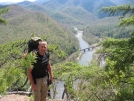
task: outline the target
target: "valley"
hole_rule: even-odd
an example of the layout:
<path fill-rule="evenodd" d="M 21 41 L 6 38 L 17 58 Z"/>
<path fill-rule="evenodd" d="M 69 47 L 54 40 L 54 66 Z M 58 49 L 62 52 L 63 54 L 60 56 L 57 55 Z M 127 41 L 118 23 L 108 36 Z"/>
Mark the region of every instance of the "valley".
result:
<path fill-rule="evenodd" d="M 96 101 L 132 101 L 133 99 L 134 68 L 133 64 L 134 56 L 133 54 L 134 50 L 134 32 L 133 25 L 134 2 L 131 0 L 93 0 L 95 1 L 87 0 L 37 0 L 33 2 L 25 1 L 13 4 L 8 3 L 10 2 L 0 4 L 0 51 L 1 55 L 0 60 L 0 100 L 3 94 L 9 94 L 6 92 L 16 92 L 20 91 L 29 92 L 30 85 L 27 79 L 27 70 L 35 60 L 35 55 L 29 54 L 25 59 L 21 56 L 28 52 L 28 41 L 31 37 L 36 36 L 40 37 L 44 40 L 48 42 L 48 50 L 47 50 L 50 54 L 50 60 L 52 65 L 54 78 L 54 82 L 59 81 L 64 82 L 64 88 L 61 86 L 59 86 L 58 91 L 64 90 L 65 98 L 69 101 L 89 101 L 87 100 Z M 58 98 L 59 96 L 54 83 L 50 88 L 53 90 L 52 95 L 58 95 L 58 97 L 54 96 L 52 99 Z M 100 44 L 99 49 L 90 51 L 88 47 L 93 44 Z M 103 57 L 104 66 L 102 69 L 99 63 Z M 6 12 L 2 11 L 5 7 L 10 9 Z M 79 50 L 83 50 L 84 48 L 88 48 L 83 53 Z M 60 100 L 62 96 L 60 92 Z M 7 23 L 2 23 L 7 20 Z M 77 30 L 79 30 L 79 36 L 77 31 Z M 77 87 L 74 85 L 78 85 Z"/>

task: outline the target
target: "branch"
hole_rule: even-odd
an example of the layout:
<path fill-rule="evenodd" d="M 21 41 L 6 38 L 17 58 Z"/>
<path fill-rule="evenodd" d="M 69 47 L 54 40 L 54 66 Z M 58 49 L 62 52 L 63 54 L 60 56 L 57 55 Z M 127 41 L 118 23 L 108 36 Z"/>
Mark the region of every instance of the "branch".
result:
<path fill-rule="evenodd" d="M 124 78 L 127 78 L 134 77 L 133 75 L 129 76 L 125 76 Z"/>
<path fill-rule="evenodd" d="M 117 15 L 121 13 L 122 13 L 122 19 L 125 15 L 130 14 L 130 15 L 133 14 L 134 10 L 134 7 L 129 4 L 125 4 L 127 5 L 114 6 L 108 7 L 104 7 L 99 11 L 104 11 L 105 13 L 109 12 L 109 16 L 112 16 Z"/>
<path fill-rule="evenodd" d="M 32 94 L 32 92 L 19 91 L 16 91 L 12 92 L 7 92 L 7 94 L 14 94 L 27 95 Z"/>
<path fill-rule="evenodd" d="M 120 26 L 125 25 L 129 26 L 127 25 L 134 25 L 134 17 L 133 16 L 128 18 L 123 19 L 119 25 Z"/>
<path fill-rule="evenodd" d="M 22 88 L 27 84 L 28 80 L 28 77 L 27 77 L 24 84 L 18 88 Z"/>
<path fill-rule="evenodd" d="M 93 95 L 100 101 L 104 101 L 103 100 L 101 97 L 97 96 L 97 93 L 92 91 Z"/>
<path fill-rule="evenodd" d="M 134 83 L 132 83 L 124 81 L 120 81 L 120 82 L 130 84 L 134 85 Z"/>

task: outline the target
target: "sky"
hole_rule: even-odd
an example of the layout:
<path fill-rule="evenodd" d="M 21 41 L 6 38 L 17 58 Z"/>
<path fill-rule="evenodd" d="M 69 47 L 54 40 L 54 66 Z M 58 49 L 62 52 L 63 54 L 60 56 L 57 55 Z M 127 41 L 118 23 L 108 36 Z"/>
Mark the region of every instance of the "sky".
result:
<path fill-rule="evenodd" d="M 32 2 L 33 1 L 37 1 L 35 0 L 0 0 L 0 4 L 2 2 L 13 2 L 14 3 L 19 2 L 28 1 Z"/>

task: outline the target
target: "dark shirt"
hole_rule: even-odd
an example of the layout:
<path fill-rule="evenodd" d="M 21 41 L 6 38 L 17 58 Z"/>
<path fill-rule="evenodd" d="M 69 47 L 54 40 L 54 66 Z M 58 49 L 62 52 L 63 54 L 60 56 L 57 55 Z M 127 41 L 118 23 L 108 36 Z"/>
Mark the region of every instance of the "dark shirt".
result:
<path fill-rule="evenodd" d="M 33 64 L 32 76 L 36 78 L 42 78 L 48 75 L 48 71 L 47 66 L 48 66 L 49 56 L 45 53 L 44 55 L 40 55 L 37 51 L 37 55 L 35 59 L 37 61 L 34 63 Z"/>

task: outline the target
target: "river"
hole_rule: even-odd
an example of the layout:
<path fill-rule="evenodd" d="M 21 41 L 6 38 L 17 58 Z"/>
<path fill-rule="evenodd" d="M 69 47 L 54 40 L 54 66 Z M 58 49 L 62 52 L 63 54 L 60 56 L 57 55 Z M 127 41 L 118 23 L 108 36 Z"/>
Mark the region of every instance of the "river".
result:
<path fill-rule="evenodd" d="M 89 50 L 85 51 L 86 52 L 81 51 L 81 56 L 79 57 L 79 61 L 78 62 L 80 65 L 87 66 L 89 65 L 92 59 L 92 56 L 95 51 L 96 50 L 88 51 Z M 88 48 L 90 46 L 85 40 L 84 41 L 82 37 L 83 35 L 83 31 L 81 31 L 77 30 L 76 38 L 78 39 L 80 47 L 80 51 L 82 49 Z M 64 83 L 65 82 L 57 81 L 55 82 L 56 86 L 56 89 L 57 93 L 55 97 L 56 98 L 62 98 L 62 96 L 64 89 L 64 85 L 63 87 Z"/>
<path fill-rule="evenodd" d="M 96 50 L 88 51 L 88 50 L 84 52 L 82 50 L 81 53 L 82 54 L 78 62 L 78 63 L 82 65 L 87 66 L 89 65 L 92 59 L 93 54 L 95 51 Z M 87 48 L 90 46 L 85 40 L 84 41 L 82 37 L 83 35 L 83 31 L 78 31 L 77 35 L 75 36 L 78 38 L 80 47 L 80 50 Z"/>

